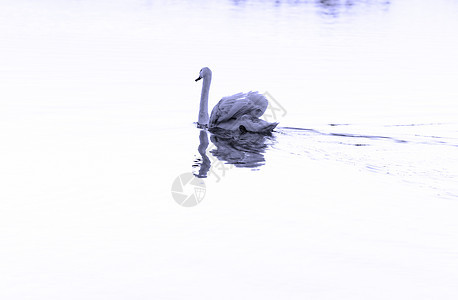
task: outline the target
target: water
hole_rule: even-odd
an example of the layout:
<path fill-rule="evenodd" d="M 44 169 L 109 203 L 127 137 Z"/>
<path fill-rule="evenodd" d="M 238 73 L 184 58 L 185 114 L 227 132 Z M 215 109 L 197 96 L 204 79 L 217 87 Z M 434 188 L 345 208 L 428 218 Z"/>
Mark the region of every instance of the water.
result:
<path fill-rule="evenodd" d="M 457 44 L 458 4 L 454 1 L 243 1 L 14 1 L 4 0 L 0 12 L 0 151 L 2 208 L 0 212 L 0 295 L 2 299 L 138 299 L 225 298 L 402 299 L 456 299 L 458 274 L 458 185 L 458 127 Z M 271 136 L 244 134 L 227 137 L 195 129 L 201 85 L 194 81 L 203 65 L 213 70 L 209 107 L 224 96 L 252 89 L 268 93 L 280 125 Z M 195 207 L 178 206 L 171 191 L 177 178 L 194 178 L 178 195 L 194 195 Z"/>

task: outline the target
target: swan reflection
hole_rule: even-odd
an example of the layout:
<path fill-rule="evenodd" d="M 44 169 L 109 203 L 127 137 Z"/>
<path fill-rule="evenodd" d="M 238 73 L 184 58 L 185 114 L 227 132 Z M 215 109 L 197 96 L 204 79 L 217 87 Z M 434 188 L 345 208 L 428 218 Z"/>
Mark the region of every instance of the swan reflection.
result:
<path fill-rule="evenodd" d="M 275 136 L 271 134 L 262 134 L 249 132 L 229 131 L 220 129 L 210 131 L 210 140 L 213 144 L 209 144 L 208 138 L 208 134 L 206 130 L 200 130 L 199 137 L 199 144 L 198 151 L 201 157 L 195 160 L 193 165 L 195 177 L 206 178 L 209 173 L 215 175 L 218 182 L 222 176 L 224 176 L 226 171 L 234 166 L 237 167 L 256 169 L 265 164 L 265 159 L 264 155 L 269 146 L 275 142 Z M 208 152 L 212 154 L 209 158 L 207 154 L 208 147 Z"/>
<path fill-rule="evenodd" d="M 270 133 L 266 134 L 262 134 L 249 132 L 228 132 L 224 130 L 214 130 L 210 138 L 215 147 L 209 152 L 219 160 L 238 167 L 255 168 L 265 164 L 265 159 L 264 154 L 268 146 L 272 144 L 274 140 L 274 136 Z"/>

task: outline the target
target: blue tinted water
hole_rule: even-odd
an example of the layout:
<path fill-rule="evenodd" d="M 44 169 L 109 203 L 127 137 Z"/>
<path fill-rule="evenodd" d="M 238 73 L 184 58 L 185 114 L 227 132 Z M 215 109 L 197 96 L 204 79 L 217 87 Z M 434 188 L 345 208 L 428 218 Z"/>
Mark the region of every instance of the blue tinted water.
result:
<path fill-rule="evenodd" d="M 2 299 L 101 299 L 261 298 L 370 299 L 455 299 L 458 264 L 457 180 L 458 176 L 458 85 L 458 42 L 458 5 L 453 1 L 115 1 L 4 1 L 0 5 L 0 150 L 2 207 L 0 211 L 0 295 Z M 271 136 L 244 135 L 220 136 L 195 128 L 201 88 L 194 80 L 204 65 L 213 70 L 209 107 L 213 107 L 221 97 L 253 89 L 266 94 L 273 105 L 268 117 L 281 123 Z M 188 200 L 188 208 L 176 204 Z"/>

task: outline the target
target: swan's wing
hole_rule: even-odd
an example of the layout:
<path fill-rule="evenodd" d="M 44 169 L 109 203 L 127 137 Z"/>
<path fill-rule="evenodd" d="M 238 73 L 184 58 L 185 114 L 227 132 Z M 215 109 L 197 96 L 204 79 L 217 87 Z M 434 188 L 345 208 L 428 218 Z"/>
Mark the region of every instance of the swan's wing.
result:
<path fill-rule="evenodd" d="M 227 97 L 223 97 L 213 109 L 211 114 L 209 123 L 209 127 L 214 127 L 218 124 L 227 121 L 231 119 L 236 119 L 244 115 L 251 115 L 255 117 L 260 117 L 264 113 L 267 108 L 268 102 L 266 98 L 262 95 L 257 92 L 250 92 L 248 93 L 240 93 Z"/>
<path fill-rule="evenodd" d="M 259 117 L 258 118 L 262 116 L 266 110 L 268 106 L 268 101 L 264 95 L 260 94 L 257 92 L 250 92 L 246 94 L 246 98 L 250 100 L 253 104 L 254 108 L 248 113 L 255 117 Z"/>
<path fill-rule="evenodd" d="M 210 123 L 209 121 L 210 126 L 218 124 L 230 120 L 228 119 L 236 118 L 249 108 L 251 102 L 247 98 L 245 93 L 241 93 L 230 96 L 223 97 L 213 109 L 210 118 Z"/>

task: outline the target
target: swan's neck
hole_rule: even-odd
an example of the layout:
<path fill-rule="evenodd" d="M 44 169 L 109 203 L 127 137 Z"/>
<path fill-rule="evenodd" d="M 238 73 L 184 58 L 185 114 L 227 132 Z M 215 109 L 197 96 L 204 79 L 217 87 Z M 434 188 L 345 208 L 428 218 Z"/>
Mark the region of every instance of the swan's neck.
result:
<path fill-rule="evenodd" d="M 200 106 L 198 119 L 198 123 L 201 125 L 208 125 L 209 120 L 208 107 L 208 103 L 209 91 L 211 80 L 211 74 L 210 76 L 206 76 L 203 78 L 203 82 L 201 96 Z"/>

